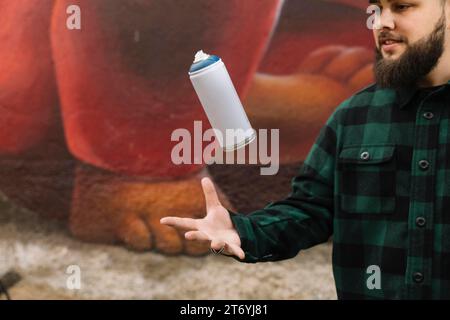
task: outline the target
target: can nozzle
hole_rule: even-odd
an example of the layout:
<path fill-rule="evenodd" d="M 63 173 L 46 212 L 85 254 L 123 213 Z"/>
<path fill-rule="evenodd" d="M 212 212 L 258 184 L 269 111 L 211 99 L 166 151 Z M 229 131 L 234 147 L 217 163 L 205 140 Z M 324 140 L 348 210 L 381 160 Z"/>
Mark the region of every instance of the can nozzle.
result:
<path fill-rule="evenodd" d="M 203 52 L 203 50 L 198 51 L 195 55 L 194 63 L 196 63 L 207 59 L 211 56 L 210 55 Z"/>

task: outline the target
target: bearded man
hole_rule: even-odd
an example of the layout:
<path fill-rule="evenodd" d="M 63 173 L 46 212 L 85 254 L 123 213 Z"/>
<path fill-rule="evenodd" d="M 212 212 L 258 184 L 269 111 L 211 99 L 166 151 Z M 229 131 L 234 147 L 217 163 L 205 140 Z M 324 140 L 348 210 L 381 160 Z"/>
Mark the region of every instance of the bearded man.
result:
<path fill-rule="evenodd" d="M 447 0 L 381 0 L 372 2 L 380 7 L 380 16 L 373 31 L 376 47 L 376 60 L 374 68 L 376 83 L 351 97 L 337 108 L 322 129 L 298 175 L 292 181 L 292 191 L 287 198 L 271 203 L 264 208 L 246 215 L 229 211 L 220 204 L 212 182 L 205 177 L 202 181 L 208 212 L 204 219 L 162 218 L 161 223 L 188 230 L 184 237 L 191 240 L 208 241 L 214 252 L 233 256 L 244 262 L 275 261 L 294 257 L 299 251 L 327 241 L 333 235 L 333 269 L 338 298 L 343 299 L 450 299 L 450 215 L 447 210 L 450 206 L 450 40 L 449 36 L 450 6 Z"/>

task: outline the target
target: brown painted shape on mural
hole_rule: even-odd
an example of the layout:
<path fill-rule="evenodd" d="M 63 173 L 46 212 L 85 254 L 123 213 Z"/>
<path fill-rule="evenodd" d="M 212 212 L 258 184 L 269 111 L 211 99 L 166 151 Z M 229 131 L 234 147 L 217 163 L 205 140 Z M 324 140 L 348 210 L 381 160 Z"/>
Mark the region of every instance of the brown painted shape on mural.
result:
<path fill-rule="evenodd" d="M 119 175 L 81 164 L 77 169 L 75 187 L 70 220 L 70 229 L 75 236 L 85 241 L 109 243 L 123 243 L 133 250 L 147 250 L 152 249 L 167 254 L 178 254 L 183 252 L 192 255 L 204 254 L 208 251 L 209 243 L 196 243 L 185 240 L 183 234 L 178 232 L 174 229 L 160 224 L 159 220 L 164 216 L 171 215 L 184 217 L 199 218 L 204 216 L 206 212 L 200 179 L 209 175 L 206 169 L 197 174 L 180 179 L 160 180 L 142 179 Z M 218 190 L 221 201 L 227 208 L 233 208 L 222 192 Z"/>

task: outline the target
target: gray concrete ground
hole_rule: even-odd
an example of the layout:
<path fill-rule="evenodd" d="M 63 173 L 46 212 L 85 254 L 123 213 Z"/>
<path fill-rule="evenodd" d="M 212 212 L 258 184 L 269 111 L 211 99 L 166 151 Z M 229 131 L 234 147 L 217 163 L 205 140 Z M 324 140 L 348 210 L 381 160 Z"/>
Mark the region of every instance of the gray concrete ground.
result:
<path fill-rule="evenodd" d="M 19 272 L 23 278 L 10 292 L 12 299 L 336 299 L 331 267 L 331 245 L 327 244 L 319 246 L 301 253 L 294 259 L 275 263 L 243 264 L 229 258 L 211 255 L 199 258 L 194 258 L 182 256 L 170 257 L 154 253 L 136 253 L 117 246 L 113 246 L 83 243 L 71 237 L 64 223 L 46 220 L 29 211 L 13 206 L 3 196 L 0 200 L 0 275 L 12 268 Z M 81 290 L 68 290 L 67 285 L 68 276 L 65 271 L 69 265 L 79 265 L 81 272 Z"/>

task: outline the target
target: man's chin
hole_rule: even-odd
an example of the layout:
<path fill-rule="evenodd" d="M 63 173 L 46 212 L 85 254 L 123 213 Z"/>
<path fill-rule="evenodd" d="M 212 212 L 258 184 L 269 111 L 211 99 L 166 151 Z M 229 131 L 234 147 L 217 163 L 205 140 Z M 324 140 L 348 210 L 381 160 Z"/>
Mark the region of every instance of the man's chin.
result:
<path fill-rule="evenodd" d="M 388 53 L 384 52 L 382 54 L 384 60 L 389 61 L 395 61 L 399 59 L 402 56 L 403 52 L 397 52 L 391 53 L 393 52 Z"/>

